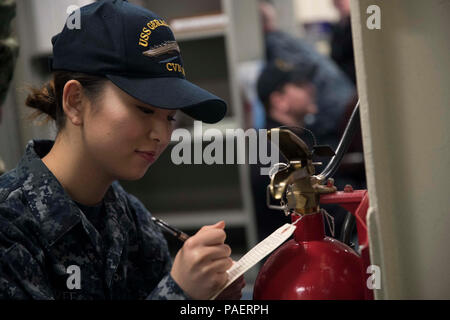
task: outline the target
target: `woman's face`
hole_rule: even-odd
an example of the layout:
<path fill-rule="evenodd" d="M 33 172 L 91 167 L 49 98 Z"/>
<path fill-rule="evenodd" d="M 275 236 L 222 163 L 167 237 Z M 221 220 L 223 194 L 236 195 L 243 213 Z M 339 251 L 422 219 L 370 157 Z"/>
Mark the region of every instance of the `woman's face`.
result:
<path fill-rule="evenodd" d="M 112 82 L 108 81 L 101 96 L 93 103 L 93 107 L 88 108 L 84 116 L 82 131 L 82 142 L 88 157 L 93 160 L 93 163 L 109 177 L 113 179 L 128 180 L 140 179 L 146 172 L 149 167 L 160 155 L 170 142 L 176 110 L 169 110 L 157 108 L 143 103 L 129 95 L 116 86 Z"/>

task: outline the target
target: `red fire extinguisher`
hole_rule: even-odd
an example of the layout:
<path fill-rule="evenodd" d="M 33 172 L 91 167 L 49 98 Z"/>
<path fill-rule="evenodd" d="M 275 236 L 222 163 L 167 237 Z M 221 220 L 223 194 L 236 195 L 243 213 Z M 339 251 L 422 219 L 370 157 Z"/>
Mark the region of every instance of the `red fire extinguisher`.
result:
<path fill-rule="evenodd" d="M 350 142 L 358 121 L 359 101 L 348 124 L 335 155 L 329 147 L 315 146 L 311 152 L 306 144 L 290 130 L 282 127 L 269 130 L 269 139 L 273 134 L 278 133 L 280 151 L 290 163 L 273 174 L 268 189 L 268 205 L 285 211 L 296 225 L 294 237 L 279 248 L 269 257 L 260 270 L 255 282 L 253 296 L 254 300 L 269 299 L 273 300 L 336 299 L 373 299 L 373 291 L 366 285 L 367 277 L 366 270 L 370 264 L 368 246 L 367 228 L 365 221 L 369 202 L 367 190 L 353 190 L 349 186 L 343 191 L 337 191 L 330 176 L 335 172 Z M 339 204 L 355 216 L 359 243 L 359 253 L 342 242 L 326 236 L 324 229 L 324 210 L 320 209 L 320 204 Z M 321 174 L 314 175 L 313 155 L 333 155 L 333 158 Z M 276 207 L 270 204 L 270 196 L 281 201 L 281 206 Z"/>

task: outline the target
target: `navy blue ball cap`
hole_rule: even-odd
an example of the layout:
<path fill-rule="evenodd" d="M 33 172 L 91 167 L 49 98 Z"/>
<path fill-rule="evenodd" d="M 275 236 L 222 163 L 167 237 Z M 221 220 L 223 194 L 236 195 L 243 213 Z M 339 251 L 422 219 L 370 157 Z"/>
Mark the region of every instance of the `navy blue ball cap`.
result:
<path fill-rule="evenodd" d="M 72 71 L 104 76 L 128 94 L 145 103 L 159 108 L 170 109 L 179 109 L 195 119 L 208 123 L 216 123 L 226 115 L 227 105 L 222 99 L 186 80 L 180 49 L 170 28 L 166 21 L 149 10 L 129 3 L 123 0 L 102 0 L 86 6 L 81 7 L 79 13 L 79 30 L 66 22 L 62 32 L 52 37 L 53 55 L 50 59 L 50 67 L 52 71 L 59 70 Z M 76 12 L 67 18 L 74 19 Z"/>
<path fill-rule="evenodd" d="M 286 83 L 291 83 L 300 85 L 308 83 L 312 83 L 317 71 L 317 67 L 311 64 L 301 63 L 293 64 L 281 59 L 277 59 L 269 62 L 263 69 L 257 81 L 257 91 L 259 99 L 264 103 L 267 102 L 272 92 L 280 90 Z"/>

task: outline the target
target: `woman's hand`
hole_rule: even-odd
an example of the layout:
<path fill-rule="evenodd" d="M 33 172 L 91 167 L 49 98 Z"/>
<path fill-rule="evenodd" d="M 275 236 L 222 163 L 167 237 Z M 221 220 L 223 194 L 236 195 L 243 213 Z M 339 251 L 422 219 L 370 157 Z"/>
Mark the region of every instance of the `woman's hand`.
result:
<path fill-rule="evenodd" d="M 178 252 L 174 260 L 171 272 L 171 276 L 184 292 L 194 299 L 208 299 L 216 293 L 221 287 L 225 285 L 228 279 L 227 271 L 233 263 L 230 257 L 231 249 L 228 245 L 224 244 L 226 238 L 226 234 L 224 230 L 225 224 L 223 220 L 214 225 L 204 226 L 193 236 L 186 240 L 183 246 Z"/>

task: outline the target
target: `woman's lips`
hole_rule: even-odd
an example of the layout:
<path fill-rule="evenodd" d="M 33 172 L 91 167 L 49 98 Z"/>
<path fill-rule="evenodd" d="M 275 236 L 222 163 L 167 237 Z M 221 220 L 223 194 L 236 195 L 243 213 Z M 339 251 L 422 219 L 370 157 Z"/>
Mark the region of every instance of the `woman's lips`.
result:
<path fill-rule="evenodd" d="M 144 159 L 151 163 L 155 161 L 155 156 L 156 158 L 155 152 L 154 152 L 136 151 L 136 153 Z"/>

